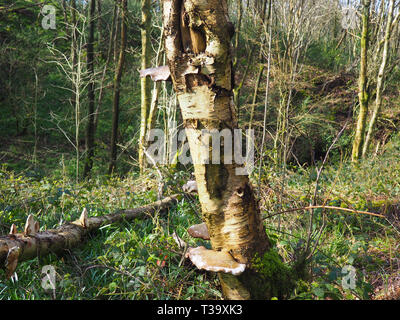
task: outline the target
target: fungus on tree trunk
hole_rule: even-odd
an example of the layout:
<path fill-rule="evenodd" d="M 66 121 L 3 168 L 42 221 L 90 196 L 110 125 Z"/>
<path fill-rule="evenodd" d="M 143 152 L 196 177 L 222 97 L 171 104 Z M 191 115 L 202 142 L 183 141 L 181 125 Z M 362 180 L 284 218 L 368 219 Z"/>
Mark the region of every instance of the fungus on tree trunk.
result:
<path fill-rule="evenodd" d="M 199 269 L 203 269 L 208 271 L 217 272 L 221 272 L 238 276 L 243 273 L 247 265 L 239 263 L 233 259 L 232 255 L 226 252 L 222 251 L 218 251 L 206 249 L 203 245 L 195 248 L 189 248 L 187 251 L 185 256 L 190 259 L 195 266 Z"/>
<path fill-rule="evenodd" d="M 161 67 L 150 68 L 144 69 L 139 71 L 141 79 L 142 78 L 147 76 L 151 76 L 152 81 L 168 81 L 171 79 L 170 76 L 170 71 L 168 66 L 159 66 Z"/>
<path fill-rule="evenodd" d="M 223 150 L 229 144 L 235 148 L 234 131 L 238 126 L 235 110 L 232 100 L 233 92 L 233 75 L 230 42 L 232 34 L 232 25 L 229 21 L 226 0 L 163 0 L 163 15 L 166 56 L 174 89 L 177 96 L 189 144 L 203 217 L 211 242 L 213 250 L 199 249 L 189 249 L 188 256 L 192 262 L 205 268 L 205 261 L 212 261 L 210 269 L 217 270 L 225 298 L 231 299 L 268 298 L 275 296 L 283 297 L 285 290 L 280 290 L 283 284 L 274 279 L 274 272 L 286 274 L 280 278 L 288 279 L 288 273 L 277 254 L 271 251 L 271 245 L 264 228 L 257 203 L 248 176 L 239 174 L 244 171 L 244 165 L 233 161 L 232 153 L 225 158 L 225 151 L 221 159 L 213 159 L 213 149 Z M 228 132 L 231 138 L 221 139 L 219 145 L 210 147 L 213 132 Z M 229 262 L 235 271 L 227 273 L 222 272 L 221 261 Z M 271 267 L 272 271 L 266 274 L 262 263 L 273 259 Z M 200 146 L 204 142 L 208 143 L 208 148 Z M 212 162 L 203 161 L 212 158 Z"/>
<path fill-rule="evenodd" d="M 197 224 L 192 226 L 187 230 L 190 235 L 194 238 L 200 238 L 206 240 L 210 240 L 210 237 L 206 223 L 200 223 L 202 224 Z"/>
<path fill-rule="evenodd" d="M 197 184 L 196 181 L 192 180 L 191 180 L 182 186 L 183 191 L 189 193 L 193 193 L 198 192 Z"/>

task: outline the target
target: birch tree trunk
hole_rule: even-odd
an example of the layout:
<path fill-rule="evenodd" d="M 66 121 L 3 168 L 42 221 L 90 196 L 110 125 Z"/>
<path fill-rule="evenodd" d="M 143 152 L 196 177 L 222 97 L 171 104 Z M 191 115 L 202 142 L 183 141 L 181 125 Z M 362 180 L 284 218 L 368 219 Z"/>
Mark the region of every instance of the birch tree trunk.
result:
<path fill-rule="evenodd" d="M 149 144 L 148 137 L 155 124 L 158 107 L 159 96 L 161 87 L 161 81 L 156 81 L 153 86 L 151 101 L 149 112 L 146 122 L 146 136 L 144 140 L 144 148 L 146 149 Z M 164 46 L 164 29 L 162 29 L 160 39 L 159 46 L 157 51 L 155 61 L 156 59 L 156 67 L 160 67 L 163 59 L 164 54 L 163 50 Z"/>
<path fill-rule="evenodd" d="M 385 32 L 384 45 L 382 56 L 382 61 L 379 70 L 377 78 L 376 96 L 375 105 L 371 117 L 362 152 L 362 156 L 365 157 L 368 150 L 369 145 L 375 125 L 377 117 L 380 111 L 382 103 L 382 96 L 384 84 L 385 72 L 388 59 L 389 52 L 389 48 L 391 33 L 391 29 L 393 17 L 394 8 L 395 4 L 395 0 L 391 0 L 389 7 L 389 9 L 386 28 Z"/>
<path fill-rule="evenodd" d="M 94 46 L 95 18 L 96 2 L 95 0 L 91 0 L 90 4 L 89 17 L 89 35 L 87 47 L 87 66 L 90 78 L 88 85 L 88 121 L 86 135 L 86 157 L 84 170 L 83 174 L 84 178 L 88 176 L 91 170 L 93 165 L 94 149 L 94 134 L 95 100 L 95 85 L 94 62 Z"/>
<path fill-rule="evenodd" d="M 246 270 L 239 276 L 218 272 L 224 296 L 229 299 L 261 299 L 283 296 L 289 285 L 291 277 L 276 252 L 271 250 L 271 245 L 266 233 L 255 197 L 247 175 L 237 175 L 237 169 L 243 169 L 241 165 L 222 157 L 220 163 L 207 163 L 200 160 L 209 157 L 213 149 L 221 149 L 230 142 L 226 140 L 213 148 L 199 148 L 199 141 L 210 137 L 202 134 L 202 130 L 232 133 L 229 139 L 234 137 L 234 129 L 238 127 L 235 111 L 232 100 L 232 58 L 230 40 L 232 36 L 232 25 L 229 21 L 226 0 L 163 0 L 163 16 L 165 32 L 165 48 L 174 88 L 177 95 L 194 165 L 194 169 L 203 216 L 208 229 L 213 250 L 229 253 L 235 261 L 246 265 Z"/>
<path fill-rule="evenodd" d="M 146 130 L 147 118 L 149 113 L 151 100 L 151 80 L 147 77 L 141 77 L 141 124 L 139 142 L 139 164 L 140 172 L 142 173 L 145 166 L 145 156 L 144 151 L 146 134 Z M 150 38 L 151 25 L 150 6 L 151 5 L 150 0 L 142 0 L 141 5 L 142 14 L 141 37 L 142 46 L 141 63 L 141 69 L 144 70 L 150 67 L 150 62 L 151 58 L 150 53 L 151 53 Z"/>
<path fill-rule="evenodd" d="M 257 98 L 260 85 L 265 66 L 263 56 L 263 48 L 265 40 L 263 39 L 261 43 L 258 62 L 259 60 L 259 67 L 258 74 L 256 80 L 256 84 L 254 90 L 253 100 L 252 100 L 250 116 L 249 125 L 250 130 L 252 127 L 255 109 L 257 102 Z M 263 7 L 261 11 L 261 19 L 260 19 L 262 23 L 259 29 L 259 33 L 263 32 L 262 28 L 262 24 L 264 24 L 264 20 L 268 21 L 267 22 L 267 25 L 264 30 L 269 30 L 269 26 L 271 17 L 272 4 L 272 0 L 269 0 L 268 5 L 268 11 L 267 18 L 265 19 L 265 15 L 267 0 L 263 1 Z"/>
<path fill-rule="evenodd" d="M 363 0 L 362 26 L 361 43 L 361 59 L 360 63 L 359 86 L 359 112 L 355 136 L 354 139 L 352 153 L 352 161 L 357 162 L 362 154 L 362 149 L 364 141 L 366 122 L 368 111 L 368 107 L 369 97 L 367 89 L 368 55 L 369 29 L 370 6 L 371 2 L 370 0 Z"/>

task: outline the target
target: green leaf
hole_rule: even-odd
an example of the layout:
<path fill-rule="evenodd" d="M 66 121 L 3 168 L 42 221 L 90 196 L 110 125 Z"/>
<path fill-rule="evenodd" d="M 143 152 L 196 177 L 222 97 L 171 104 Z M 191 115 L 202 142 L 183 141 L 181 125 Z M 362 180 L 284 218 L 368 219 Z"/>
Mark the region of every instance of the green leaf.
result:
<path fill-rule="evenodd" d="M 109 285 L 109 289 L 111 292 L 115 292 L 118 286 L 117 285 L 115 282 L 111 282 Z"/>
<path fill-rule="evenodd" d="M 316 288 L 315 289 L 314 287 L 313 292 L 317 297 L 323 299 L 321 298 L 325 298 L 324 297 L 325 292 L 324 292 L 323 288 L 319 287 Z"/>

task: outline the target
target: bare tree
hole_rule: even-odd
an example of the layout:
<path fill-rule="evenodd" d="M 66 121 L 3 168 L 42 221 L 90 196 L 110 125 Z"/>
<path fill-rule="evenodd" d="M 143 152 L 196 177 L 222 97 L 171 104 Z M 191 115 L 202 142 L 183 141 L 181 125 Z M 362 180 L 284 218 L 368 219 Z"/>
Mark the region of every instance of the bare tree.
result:
<path fill-rule="evenodd" d="M 120 86 L 124 64 L 125 57 L 126 37 L 126 28 L 127 0 L 120 0 L 121 10 L 121 41 L 118 62 L 114 77 L 114 92 L 112 112 L 112 128 L 110 152 L 110 161 L 108 173 L 112 174 L 116 167 L 117 153 L 118 126 L 119 122 Z"/>
<path fill-rule="evenodd" d="M 88 176 L 91 170 L 93 165 L 94 149 L 94 141 L 95 129 L 94 125 L 95 115 L 95 85 L 94 58 L 94 44 L 95 20 L 96 0 L 90 0 L 89 17 L 89 31 L 87 49 L 87 66 L 89 78 L 88 89 L 88 120 L 86 134 L 86 157 L 84 170 L 83 174 L 84 178 Z"/>
<path fill-rule="evenodd" d="M 361 47 L 361 59 L 360 63 L 359 86 L 359 111 L 357 123 L 357 126 L 353 143 L 352 157 L 352 161 L 357 162 L 362 154 L 362 149 L 364 141 L 365 129 L 368 110 L 369 97 L 367 84 L 368 58 L 369 34 L 369 28 L 370 12 L 371 0 L 362 0 L 363 9 L 362 16 L 362 30 L 360 43 Z"/>
<path fill-rule="evenodd" d="M 368 129 L 363 146 L 362 152 L 362 156 L 365 157 L 367 153 L 377 118 L 382 106 L 382 95 L 384 87 L 386 75 L 385 73 L 389 57 L 390 43 L 393 27 L 392 23 L 393 19 L 395 4 L 395 0 L 391 0 L 390 3 L 387 16 L 386 28 L 384 37 L 383 42 L 383 49 L 381 62 L 377 76 L 376 85 L 376 94 L 375 103 L 369 123 Z"/>
<path fill-rule="evenodd" d="M 84 62 L 84 53 L 86 42 L 85 32 L 87 20 L 85 16 L 81 14 L 76 8 L 75 0 L 72 4 L 71 10 L 72 14 L 72 21 L 69 27 L 72 39 L 71 44 L 71 54 L 68 56 L 55 47 L 54 43 L 49 43 L 48 47 L 54 59 L 47 62 L 56 64 L 57 66 L 71 84 L 71 88 L 62 88 L 72 93 L 72 97 L 70 101 L 74 111 L 74 126 L 72 126 L 74 133 L 70 134 L 70 128 L 64 128 L 61 123 L 66 121 L 52 111 L 50 114 L 52 120 L 68 141 L 74 147 L 75 153 L 75 179 L 79 182 L 80 150 L 80 144 L 81 126 L 83 121 L 82 112 L 82 96 L 87 87 L 90 82 L 89 74 Z"/>

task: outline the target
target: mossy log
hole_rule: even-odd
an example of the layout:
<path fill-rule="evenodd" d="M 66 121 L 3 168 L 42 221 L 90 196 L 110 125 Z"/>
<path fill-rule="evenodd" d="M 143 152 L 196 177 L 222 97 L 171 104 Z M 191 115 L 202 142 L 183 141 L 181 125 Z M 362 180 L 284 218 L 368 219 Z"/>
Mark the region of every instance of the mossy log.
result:
<path fill-rule="evenodd" d="M 0 266 L 4 266 L 7 278 L 11 277 L 15 270 L 18 262 L 27 260 L 46 255 L 50 253 L 59 253 L 66 249 L 71 249 L 80 245 L 85 241 L 85 236 L 90 232 L 97 230 L 103 225 L 120 222 L 124 220 L 132 220 L 136 218 L 142 218 L 155 213 L 160 210 L 167 209 L 177 202 L 178 196 L 174 195 L 147 205 L 136 208 L 120 210 L 112 214 L 88 218 L 86 209 L 84 209 L 81 216 L 78 220 L 64 224 L 57 228 L 39 232 L 39 224 L 34 220 L 32 214 L 28 218 L 23 233 L 18 233 L 15 224 L 11 226 L 10 234 L 2 236 L 0 236 Z"/>

